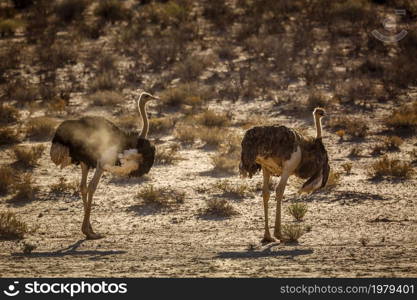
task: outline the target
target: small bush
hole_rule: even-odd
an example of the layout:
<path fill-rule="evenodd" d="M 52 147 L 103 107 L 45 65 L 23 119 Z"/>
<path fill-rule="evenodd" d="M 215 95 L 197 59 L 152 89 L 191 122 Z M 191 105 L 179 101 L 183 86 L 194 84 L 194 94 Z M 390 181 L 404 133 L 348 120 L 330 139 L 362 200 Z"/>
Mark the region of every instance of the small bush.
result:
<path fill-rule="evenodd" d="M 220 128 L 210 128 L 203 126 L 196 128 L 196 137 L 202 140 L 206 145 L 211 146 L 215 146 L 217 147 L 221 145 L 225 140 L 227 135 L 228 135 L 228 131 L 224 129 Z"/>
<path fill-rule="evenodd" d="M 19 181 L 15 186 L 16 194 L 13 199 L 15 201 L 32 201 L 36 199 L 36 194 L 38 193 L 39 189 L 39 188 L 33 185 L 33 183 L 32 174 L 28 173 L 22 176 Z"/>
<path fill-rule="evenodd" d="M 217 112 L 210 110 L 206 110 L 205 112 L 198 114 L 195 118 L 198 123 L 205 126 L 210 127 L 220 127 L 229 126 L 231 117 L 227 113 L 223 113 Z"/>
<path fill-rule="evenodd" d="M 352 164 L 348 162 L 343 164 L 342 163 L 342 168 L 343 168 L 347 175 L 351 173 L 352 165 Z"/>
<path fill-rule="evenodd" d="M 1 166 L 0 169 L 0 195 L 7 195 L 7 194 L 12 192 L 16 180 L 16 176 L 15 175 L 16 171 L 10 167 L 8 166 Z"/>
<path fill-rule="evenodd" d="M 233 198 L 242 199 L 249 193 L 249 187 L 245 184 L 234 184 L 227 180 L 221 180 L 217 182 L 216 182 L 214 186 L 214 188 L 219 190 L 222 192 L 222 196 L 225 197 Z"/>
<path fill-rule="evenodd" d="M 192 126 L 185 126 L 183 125 L 176 128 L 175 133 L 176 138 L 180 140 L 180 142 L 186 144 L 193 144 L 196 138 L 196 128 Z"/>
<path fill-rule="evenodd" d="M 353 158 L 358 157 L 361 155 L 362 151 L 363 150 L 359 147 L 355 146 L 356 147 L 352 147 L 351 152 L 350 150 L 349 156 Z"/>
<path fill-rule="evenodd" d="M 74 195 L 78 193 L 78 186 L 76 182 L 67 182 L 67 181 L 64 177 L 60 177 L 59 182 L 56 183 L 51 185 L 50 188 L 50 192 L 54 194 L 70 194 Z"/>
<path fill-rule="evenodd" d="M 387 137 L 384 141 L 384 145 L 387 150 L 392 151 L 398 151 L 403 143 L 404 142 L 400 137 L 396 136 L 389 136 L 391 137 Z"/>
<path fill-rule="evenodd" d="M 151 133 L 160 133 L 165 132 L 172 129 L 174 126 L 174 121 L 172 118 L 168 117 L 163 117 L 159 118 L 154 118 L 150 119 L 149 124 Z"/>
<path fill-rule="evenodd" d="M 23 22 L 13 19 L 7 19 L 3 20 L 0 20 L 0 36 L 5 37 L 13 36 L 18 29 L 22 27 L 23 27 Z"/>
<path fill-rule="evenodd" d="M 224 156 L 219 153 L 212 157 L 212 163 L 213 169 L 214 171 L 228 173 L 233 174 L 237 172 L 237 168 L 238 162 L 236 159 L 230 157 Z"/>
<path fill-rule="evenodd" d="M 200 215 L 203 216 L 212 216 L 216 217 L 227 218 L 237 214 L 237 212 L 234 208 L 230 203 L 228 203 L 226 199 L 220 199 L 214 198 L 216 199 L 210 199 L 205 202 L 207 206 L 204 210 L 200 210 Z"/>
<path fill-rule="evenodd" d="M 398 159 L 389 158 L 388 156 L 385 156 L 371 164 L 368 174 L 371 178 L 377 179 L 385 177 L 391 177 L 405 179 L 409 179 L 415 173 L 412 166 L 409 162 L 405 162 Z"/>
<path fill-rule="evenodd" d="M 405 105 L 401 106 L 398 110 L 394 111 L 391 116 L 390 116 L 385 120 L 385 124 L 389 127 L 391 127 L 395 129 L 412 129 L 414 130 L 417 126 L 417 102 L 414 103 L 410 105 Z"/>
<path fill-rule="evenodd" d="M 210 92 L 205 88 L 196 83 L 184 83 L 186 84 L 181 84 L 176 87 L 170 88 L 163 92 L 161 96 L 164 105 L 167 105 L 173 107 L 178 107 L 184 105 L 189 105 L 193 107 L 201 106 L 205 100 L 209 100 L 210 96 Z"/>
<path fill-rule="evenodd" d="M 314 90 L 309 96 L 307 100 L 307 105 L 309 110 L 311 110 L 317 107 L 326 107 L 328 102 L 328 100 L 325 95 L 321 92 L 316 90 Z"/>
<path fill-rule="evenodd" d="M 94 12 L 96 16 L 101 18 L 104 22 L 108 22 L 115 23 L 115 22 L 125 20 L 128 16 L 128 12 L 124 6 L 122 2 L 115 0 L 102 0 L 96 8 Z"/>
<path fill-rule="evenodd" d="M 303 203 L 292 203 L 288 208 L 288 213 L 292 216 L 298 221 L 301 221 L 304 217 L 307 212 L 307 205 Z"/>
<path fill-rule="evenodd" d="M 9 127 L 3 127 L 5 128 L 0 128 L 0 146 L 7 145 L 11 145 L 20 142 L 18 133 L 13 129 Z"/>
<path fill-rule="evenodd" d="M 9 88 L 9 95 L 11 100 L 16 100 L 20 106 L 30 103 L 36 100 L 39 96 L 39 90 L 33 85 L 31 85 L 26 83 L 16 82 L 17 83 L 12 83 Z"/>
<path fill-rule="evenodd" d="M 3 239 L 22 239 L 27 232 L 28 234 L 28 227 L 25 222 L 21 221 L 16 215 L 15 213 L 9 212 L 0 212 L 0 238 Z"/>
<path fill-rule="evenodd" d="M 289 243 L 294 242 L 298 242 L 298 239 L 305 233 L 305 229 L 302 225 L 296 224 L 283 224 L 282 227 L 282 237 L 284 242 L 288 242 Z"/>
<path fill-rule="evenodd" d="M 189 56 L 182 62 L 177 65 L 175 69 L 175 72 L 183 81 L 188 82 L 198 79 L 198 78 L 209 63 L 208 62 L 208 61 L 198 56 Z"/>
<path fill-rule="evenodd" d="M 0 123 L 7 124 L 16 122 L 19 120 L 20 116 L 19 110 L 18 110 L 14 107 L 10 105 L 6 105 L 2 103 L 1 105 L 0 103 Z"/>
<path fill-rule="evenodd" d="M 74 20 L 79 19 L 81 18 L 83 13 L 87 7 L 88 3 L 84 0 L 65 0 L 63 1 L 58 3 L 55 8 L 55 12 L 57 16 L 62 22 L 66 23 L 70 23 Z"/>
<path fill-rule="evenodd" d="M 179 155 L 178 154 L 179 147 L 176 143 L 170 147 L 166 148 L 159 147 L 156 152 L 155 159 L 155 163 L 158 164 L 163 165 L 167 165 L 172 164 L 181 159 Z"/>
<path fill-rule="evenodd" d="M 124 98 L 122 94 L 118 92 L 110 91 L 98 91 L 93 94 L 92 94 L 87 97 L 89 102 L 93 105 L 100 106 L 115 106 L 123 102 Z"/>
<path fill-rule="evenodd" d="M 343 129 L 345 132 L 353 137 L 357 137 L 361 138 L 365 137 L 367 133 L 369 128 L 368 127 L 366 121 L 356 118 L 351 118 L 344 116 L 340 117 L 337 117 L 333 119 L 329 122 L 329 126 L 336 130 L 338 130 Z"/>
<path fill-rule="evenodd" d="M 38 118 L 33 118 L 29 120 L 26 129 L 26 133 L 28 137 L 34 140 L 46 140 L 50 139 L 53 135 L 58 122 L 54 119 L 47 117 L 36 117 Z"/>
<path fill-rule="evenodd" d="M 89 87 L 90 91 L 93 92 L 104 90 L 118 90 L 119 88 L 119 83 L 118 76 L 112 72 L 106 72 L 101 74 L 96 77 L 90 82 Z"/>
<path fill-rule="evenodd" d="M 46 148 L 42 145 L 38 145 L 38 146 L 29 147 L 21 146 L 17 146 L 13 149 L 14 155 L 18 163 L 22 165 L 22 166 L 26 168 L 30 168 L 36 166 L 38 161 L 41 157 L 45 149 Z"/>
<path fill-rule="evenodd" d="M 180 204 L 184 203 L 185 193 L 170 189 L 171 188 L 156 188 L 152 185 L 148 185 L 143 188 L 137 193 L 136 197 L 142 200 L 144 204 L 154 206 L 158 208 L 167 208 L 172 206 L 176 204 Z"/>

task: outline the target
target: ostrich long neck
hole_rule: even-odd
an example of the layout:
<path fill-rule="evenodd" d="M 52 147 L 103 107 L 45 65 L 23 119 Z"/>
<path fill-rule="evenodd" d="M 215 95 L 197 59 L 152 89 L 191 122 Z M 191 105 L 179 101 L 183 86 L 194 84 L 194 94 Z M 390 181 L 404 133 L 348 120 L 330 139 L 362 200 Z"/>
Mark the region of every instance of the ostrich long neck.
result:
<path fill-rule="evenodd" d="M 314 115 L 315 124 L 316 130 L 316 139 L 321 138 L 322 138 L 322 129 L 321 118 L 316 115 Z"/>
<path fill-rule="evenodd" d="M 141 97 L 138 101 L 138 112 L 140 115 L 141 116 L 143 125 L 142 130 L 139 136 L 141 138 L 146 138 L 148 133 L 149 128 L 149 124 L 147 116 L 146 107 L 146 103 Z"/>

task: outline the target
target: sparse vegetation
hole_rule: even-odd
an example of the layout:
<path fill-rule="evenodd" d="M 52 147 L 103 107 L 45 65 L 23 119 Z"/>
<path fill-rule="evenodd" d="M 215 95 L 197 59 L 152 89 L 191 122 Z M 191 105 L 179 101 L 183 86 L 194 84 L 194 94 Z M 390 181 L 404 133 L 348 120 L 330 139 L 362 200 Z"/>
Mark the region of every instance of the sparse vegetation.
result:
<path fill-rule="evenodd" d="M 340 184 L 341 176 L 342 175 L 341 172 L 336 171 L 332 169 L 331 168 L 329 175 L 327 183 L 324 189 L 329 190 L 333 189 L 339 185 Z"/>
<path fill-rule="evenodd" d="M 11 193 L 13 189 L 15 183 L 16 177 L 16 171 L 10 167 L 8 166 L 1 166 L 0 169 L 0 195 L 5 195 Z"/>
<path fill-rule="evenodd" d="M 29 230 L 27 224 L 18 218 L 15 213 L 11 212 L 0 212 L 0 238 L 3 239 L 20 239 L 24 238 L 24 236 Z"/>
<path fill-rule="evenodd" d="M 150 131 L 152 134 L 155 133 L 163 133 L 173 128 L 174 126 L 174 121 L 172 118 L 168 117 L 162 117 L 158 118 L 153 118 L 149 120 Z"/>
<path fill-rule="evenodd" d="M 41 157 L 45 149 L 46 148 L 42 145 L 37 145 L 39 146 L 26 147 L 28 146 L 17 146 L 13 148 L 14 155 L 16 159 L 19 164 L 26 168 L 31 168 L 37 165 L 38 161 Z"/>
<path fill-rule="evenodd" d="M 399 160 L 400 159 L 391 158 L 385 155 L 380 159 L 371 164 L 368 174 L 371 178 L 377 179 L 387 177 L 407 179 L 411 177 L 415 172 L 412 167 L 411 163 Z"/>
<path fill-rule="evenodd" d="M 346 175 L 349 175 L 351 173 L 352 167 L 352 163 L 347 162 L 341 165 L 344 170 L 346 173 Z"/>
<path fill-rule="evenodd" d="M 74 195 L 78 193 L 78 186 L 76 182 L 68 182 L 65 177 L 60 177 L 58 182 L 51 185 L 50 188 L 50 192 L 56 194 L 69 194 Z"/>
<path fill-rule="evenodd" d="M 124 99 L 122 94 L 118 92 L 112 91 L 98 91 L 88 96 L 88 100 L 90 101 L 92 105 L 101 106 L 115 106 L 123 102 Z"/>
<path fill-rule="evenodd" d="M 122 21 L 128 17 L 128 13 L 123 4 L 123 3 L 116 0 L 102 0 L 96 8 L 94 12 L 95 15 L 103 20 L 103 22 L 109 22 L 114 23 L 118 21 Z"/>
<path fill-rule="evenodd" d="M 26 133 L 29 138 L 35 140 L 47 140 L 51 138 L 54 133 L 56 127 L 57 127 L 58 123 L 56 120 L 48 117 L 36 117 L 38 118 L 33 118 L 28 121 L 26 128 Z"/>
<path fill-rule="evenodd" d="M 353 137 L 363 138 L 366 137 L 369 128 L 367 124 L 364 120 L 357 118 L 352 118 L 345 116 L 340 116 L 342 117 L 337 117 L 333 119 L 329 122 L 329 126 L 336 130 L 340 130 L 341 129 L 345 131 L 345 132 Z"/>
<path fill-rule="evenodd" d="M 394 111 L 391 116 L 389 116 L 386 120 L 386 125 L 389 127 L 396 129 L 410 129 L 414 130 L 417 126 L 417 102 L 414 103 L 401 106 L 398 110 Z"/>
<path fill-rule="evenodd" d="M 179 145 L 178 144 L 174 144 L 169 147 L 162 148 L 162 147 L 157 148 L 155 158 L 155 162 L 156 164 L 165 165 L 173 164 L 177 161 L 181 159 L 181 158 L 178 153 L 179 149 Z"/>
<path fill-rule="evenodd" d="M 210 199 L 206 201 L 207 208 L 200 210 L 200 215 L 203 216 L 208 216 L 224 218 L 228 218 L 232 216 L 237 214 L 237 212 L 231 204 L 225 199 L 213 198 L 215 199 Z"/>
<path fill-rule="evenodd" d="M 185 193 L 169 188 L 156 188 L 152 185 L 147 185 L 138 192 L 136 196 L 138 199 L 142 200 L 145 205 L 151 205 L 157 208 L 169 208 L 175 205 L 184 203 L 185 197 Z"/>
<path fill-rule="evenodd" d="M 250 192 L 248 185 L 244 184 L 236 183 L 232 183 L 228 180 L 220 180 L 215 183 L 213 187 L 218 190 L 222 192 L 222 196 L 225 197 L 229 198 L 242 199 L 246 197 Z"/>
<path fill-rule="evenodd" d="M 288 206 L 288 213 L 298 221 L 301 221 L 304 217 L 307 212 L 307 205 L 303 203 L 292 203 L 292 204 Z"/>
<path fill-rule="evenodd" d="M 39 187 L 35 186 L 33 181 L 32 174 L 30 173 L 26 173 L 21 176 L 15 186 L 16 193 L 13 199 L 13 201 L 17 202 L 21 202 L 32 201 L 36 199 L 36 196 L 39 191 Z"/>
<path fill-rule="evenodd" d="M 231 117 L 226 113 L 216 112 L 211 110 L 207 110 L 202 113 L 198 114 L 195 118 L 198 123 L 207 127 L 224 127 L 229 125 Z"/>
<path fill-rule="evenodd" d="M 3 127 L 5 128 L 0 128 L 0 146 L 6 145 L 10 145 L 18 143 L 20 141 L 19 139 L 19 135 L 16 130 L 10 127 Z"/>
<path fill-rule="evenodd" d="M 282 233 L 283 241 L 287 243 L 293 243 L 298 242 L 298 239 L 305 233 L 305 229 L 302 225 L 298 224 L 283 224 L 282 227 Z"/>
<path fill-rule="evenodd" d="M 20 116 L 20 114 L 18 110 L 13 106 L 4 104 L 5 103 L 1 103 L 0 106 L 0 123 L 6 124 L 13 123 L 19 120 Z"/>
<path fill-rule="evenodd" d="M 210 96 L 210 91 L 206 88 L 194 82 L 188 83 L 181 84 L 176 87 L 173 87 L 168 89 L 162 93 L 161 98 L 164 104 L 162 105 L 168 105 L 172 107 L 180 107 L 183 105 L 188 105 L 193 107 L 197 107 L 202 105 L 204 101 L 209 100 Z"/>

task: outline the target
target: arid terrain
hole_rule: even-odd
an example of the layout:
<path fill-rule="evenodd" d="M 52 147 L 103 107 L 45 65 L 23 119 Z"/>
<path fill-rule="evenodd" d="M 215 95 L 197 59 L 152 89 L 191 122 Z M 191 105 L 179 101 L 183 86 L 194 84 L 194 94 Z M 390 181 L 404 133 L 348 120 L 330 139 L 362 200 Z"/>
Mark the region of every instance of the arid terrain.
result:
<path fill-rule="evenodd" d="M 417 135 L 417 5 L 412 1 L 338 1 L 251 1 L 247 0 L 225 1 L 90 1 L 76 0 L 48 1 L 0 1 L 0 237 L 0 277 L 417 277 Z M 135 101 L 144 90 L 161 98 L 148 104 L 150 124 L 149 138 L 156 146 L 156 161 L 150 172 L 142 178 L 127 178 L 105 173 L 95 193 L 91 219 L 94 230 L 105 237 L 87 241 L 81 231 L 83 205 L 78 189 L 81 173 L 80 166 L 72 165 L 60 170 L 50 159 L 49 151 L 54 130 L 62 121 L 89 115 L 104 116 L 125 130 L 140 130 Z M 289 239 L 262 245 L 264 222 L 260 173 L 250 179 L 239 177 L 240 143 L 246 130 L 253 126 L 279 124 L 294 128 L 306 135 L 315 135 L 312 112 L 315 106 L 324 107 L 323 138 L 330 159 L 331 171 L 327 186 L 313 194 L 299 196 L 297 192 L 304 181 L 291 176 L 284 195 L 282 217 Z M 397 19 L 397 32 L 406 27 L 407 34 L 401 41 L 384 43 L 370 33 L 375 29 L 383 30 L 383 18 L 399 7 L 407 14 Z M 271 232 L 275 213 L 275 188 L 278 178 L 274 176 L 269 204 Z M 288 210 L 297 204 L 308 210 L 298 221 Z"/>

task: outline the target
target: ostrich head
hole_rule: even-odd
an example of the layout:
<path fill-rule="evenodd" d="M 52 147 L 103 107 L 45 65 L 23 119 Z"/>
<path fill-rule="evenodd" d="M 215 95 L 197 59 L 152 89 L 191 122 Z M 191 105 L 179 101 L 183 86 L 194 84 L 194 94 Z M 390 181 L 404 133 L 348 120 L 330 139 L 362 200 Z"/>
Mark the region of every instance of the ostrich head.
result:
<path fill-rule="evenodd" d="M 314 117 L 317 118 L 321 118 L 325 116 L 326 114 L 325 110 L 323 108 L 317 107 L 316 107 L 313 112 Z"/>

